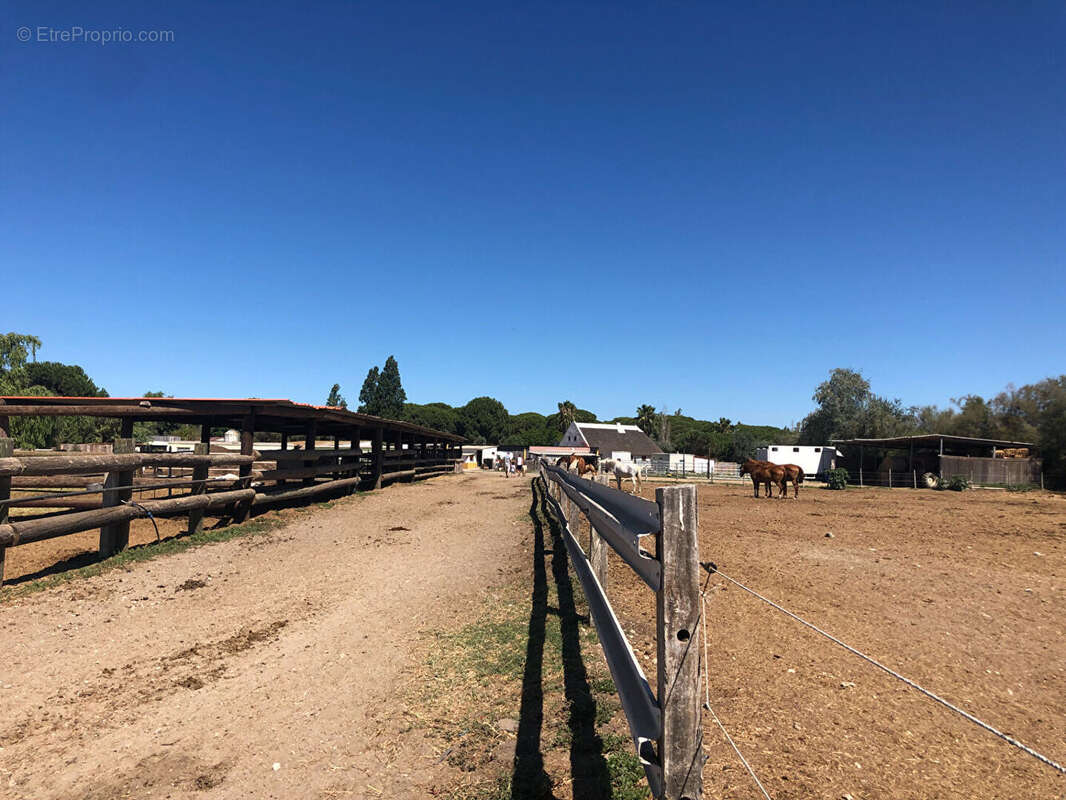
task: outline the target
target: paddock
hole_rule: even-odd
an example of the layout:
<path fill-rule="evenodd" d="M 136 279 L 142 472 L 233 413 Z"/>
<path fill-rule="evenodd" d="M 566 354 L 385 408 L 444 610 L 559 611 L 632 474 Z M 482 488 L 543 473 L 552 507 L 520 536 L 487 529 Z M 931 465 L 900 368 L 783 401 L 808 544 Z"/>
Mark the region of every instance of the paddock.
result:
<path fill-rule="evenodd" d="M 1066 497 L 1037 491 L 899 492 L 851 488 L 840 492 L 811 487 L 794 502 L 769 502 L 752 498 L 749 486 L 699 485 L 699 558 L 713 561 L 722 571 L 1058 762 L 1066 762 L 1066 586 L 1062 564 L 1066 551 Z M 796 623 L 715 574 L 708 585 L 709 688 L 712 706 L 773 798 L 1059 797 L 1063 776 Z M 611 551 L 611 602 L 650 672 L 654 667 L 654 613 L 644 586 Z M 704 773 L 706 797 L 761 797 L 716 726 L 705 716 L 704 745 L 709 758 Z M 651 478 L 641 494 L 652 499 L 657 482 Z"/>

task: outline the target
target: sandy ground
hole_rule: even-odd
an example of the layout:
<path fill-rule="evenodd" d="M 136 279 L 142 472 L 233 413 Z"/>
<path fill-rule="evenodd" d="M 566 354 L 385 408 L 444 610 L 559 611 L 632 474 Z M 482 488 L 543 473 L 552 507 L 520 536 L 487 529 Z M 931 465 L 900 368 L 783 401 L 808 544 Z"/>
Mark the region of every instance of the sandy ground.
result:
<path fill-rule="evenodd" d="M 423 656 L 424 630 L 457 625 L 487 591 L 527 571 L 529 483 L 492 474 L 467 474 L 390 488 L 295 516 L 289 524 L 262 536 L 237 539 L 138 564 L 0 605 L 0 636 L 5 644 L 0 672 L 0 798 L 169 798 L 418 797 L 446 771 L 418 731 L 407 731 L 400 718 L 407 670 Z"/>
<path fill-rule="evenodd" d="M 723 571 L 1063 764 L 1066 760 L 1066 502 L 1063 496 L 985 491 L 961 492 L 802 489 L 798 500 L 754 500 L 750 486 L 700 486 L 700 558 L 716 562 Z M 821 638 L 716 576 L 710 581 L 708 605 L 711 703 L 774 798 L 1066 798 L 1065 778 Z M 652 596 L 612 553 L 609 595 L 639 648 L 653 652 L 654 606 Z M 704 724 L 709 760 L 704 772 L 707 797 L 752 798 L 762 797 L 709 717 Z M 653 659 L 646 657 L 648 675 L 654 675 Z"/>

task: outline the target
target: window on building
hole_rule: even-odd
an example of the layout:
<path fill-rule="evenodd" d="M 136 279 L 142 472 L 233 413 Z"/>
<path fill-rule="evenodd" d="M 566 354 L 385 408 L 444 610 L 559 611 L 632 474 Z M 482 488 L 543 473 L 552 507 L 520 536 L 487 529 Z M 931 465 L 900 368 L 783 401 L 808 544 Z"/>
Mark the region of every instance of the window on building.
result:
<path fill-rule="evenodd" d="M 771 447 L 771 449 L 773 452 L 777 452 L 778 451 L 778 447 L 774 446 L 776 447 Z"/>
<path fill-rule="evenodd" d="M 816 447 L 815 449 L 814 447 L 814 452 L 818 453 L 821 452 L 821 448 L 820 447 Z"/>
<path fill-rule="evenodd" d="M 792 451 L 797 453 L 800 452 L 800 448 L 798 447 L 794 447 Z"/>

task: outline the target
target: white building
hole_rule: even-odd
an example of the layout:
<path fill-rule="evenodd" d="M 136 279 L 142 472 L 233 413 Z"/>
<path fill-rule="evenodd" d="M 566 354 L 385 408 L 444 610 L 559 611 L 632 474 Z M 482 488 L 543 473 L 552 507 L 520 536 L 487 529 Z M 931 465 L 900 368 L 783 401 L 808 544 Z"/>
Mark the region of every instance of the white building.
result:
<path fill-rule="evenodd" d="M 662 454 L 661 448 L 637 426 L 617 423 L 589 423 L 573 422 L 565 432 L 558 446 L 576 448 L 588 447 L 600 459 L 645 462 L 650 460 L 652 456 Z"/>

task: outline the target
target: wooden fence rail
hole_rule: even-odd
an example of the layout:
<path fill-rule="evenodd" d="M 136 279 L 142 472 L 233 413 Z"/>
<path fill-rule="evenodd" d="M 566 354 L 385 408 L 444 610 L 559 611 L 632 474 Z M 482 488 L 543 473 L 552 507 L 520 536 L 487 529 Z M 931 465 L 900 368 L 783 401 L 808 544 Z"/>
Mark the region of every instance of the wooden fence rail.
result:
<path fill-rule="evenodd" d="M 589 605 L 591 616 L 628 721 L 635 748 L 654 796 L 662 800 L 695 800 L 702 796 L 702 771 L 705 760 L 702 743 L 702 717 L 699 688 L 702 647 L 699 620 L 700 613 L 697 506 L 695 485 L 680 485 L 657 489 L 655 503 L 600 485 L 541 462 L 540 476 L 546 497 L 562 527 L 562 537 Z M 607 545 L 616 551 L 656 594 L 657 682 L 654 694 L 607 599 Z M 576 539 L 581 513 L 589 520 L 589 551 L 587 555 Z M 655 535 L 656 551 L 654 558 L 639 546 L 642 535 Z"/>
<path fill-rule="evenodd" d="M 265 451 L 261 453 L 207 453 L 208 443 L 199 444 L 195 453 L 29 454 L 15 456 L 10 439 L 0 438 L 0 586 L 3 580 L 4 559 L 8 548 L 99 528 L 102 557 L 127 547 L 131 519 L 189 515 L 188 533 L 201 531 L 205 512 L 214 511 L 232 519 L 238 519 L 242 508 L 250 510 L 376 487 L 400 480 L 414 480 L 451 472 L 460 455 L 456 446 L 396 450 L 378 454 L 360 448 Z M 10 508 L 63 512 L 11 519 Z M 190 468 L 191 472 L 175 478 L 154 477 L 156 471 Z M 133 440 L 116 440 L 116 450 L 133 450 Z M 161 490 L 172 496 L 160 498 L 147 495 Z M 271 467 L 253 470 L 253 465 Z M 210 474 L 228 470 L 225 475 Z"/>

